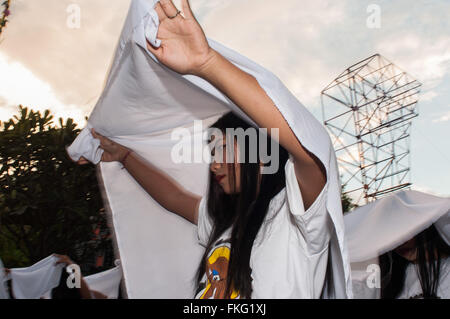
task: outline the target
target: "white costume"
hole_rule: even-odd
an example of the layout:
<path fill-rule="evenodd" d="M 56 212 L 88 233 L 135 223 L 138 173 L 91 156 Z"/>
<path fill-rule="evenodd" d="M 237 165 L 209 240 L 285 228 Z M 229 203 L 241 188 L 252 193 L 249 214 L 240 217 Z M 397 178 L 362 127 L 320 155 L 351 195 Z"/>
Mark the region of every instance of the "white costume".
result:
<path fill-rule="evenodd" d="M 252 299 L 320 298 L 325 281 L 328 262 L 329 243 L 333 229 L 333 225 L 326 208 L 327 184 L 313 204 L 305 212 L 301 195 L 295 173 L 293 161 L 290 157 L 285 166 L 286 186 L 271 201 L 268 208 L 268 212 L 253 245 L 250 262 L 252 282 Z M 197 294 L 198 298 L 212 298 L 224 296 L 224 287 L 230 252 L 230 242 L 231 228 L 221 236 L 208 254 L 207 263 L 207 272 L 203 280 L 205 287 Z M 198 230 L 200 243 L 206 247 L 213 227 L 212 221 L 207 214 L 207 198 L 203 197 L 199 205 Z"/>

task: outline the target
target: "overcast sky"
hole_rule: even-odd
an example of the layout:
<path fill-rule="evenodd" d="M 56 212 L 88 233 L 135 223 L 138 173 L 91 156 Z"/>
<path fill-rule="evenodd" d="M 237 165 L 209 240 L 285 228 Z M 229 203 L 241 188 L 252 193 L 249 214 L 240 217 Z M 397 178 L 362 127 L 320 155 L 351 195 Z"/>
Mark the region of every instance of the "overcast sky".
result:
<path fill-rule="evenodd" d="M 275 73 L 321 122 L 320 91 L 349 66 L 378 52 L 409 73 L 423 84 L 419 107 L 420 116 L 413 121 L 411 152 L 412 181 L 415 189 L 450 197 L 450 19 L 450 1 L 446 0 L 395 0 L 375 1 L 353 0 L 276 0 L 191 0 L 191 4 L 208 37 L 220 42 L 247 56 Z M 10 23 L 2 35 L 0 46 L 0 120 L 6 120 L 16 113 L 18 103 L 37 110 L 51 109 L 57 117 L 70 117 L 83 126 L 100 93 L 130 1 L 123 0 L 12 0 Z M 370 28 L 367 23 L 374 15 L 374 4 L 380 11 L 380 28 Z M 74 9 L 73 4 L 80 9 L 80 26 L 72 29 Z"/>

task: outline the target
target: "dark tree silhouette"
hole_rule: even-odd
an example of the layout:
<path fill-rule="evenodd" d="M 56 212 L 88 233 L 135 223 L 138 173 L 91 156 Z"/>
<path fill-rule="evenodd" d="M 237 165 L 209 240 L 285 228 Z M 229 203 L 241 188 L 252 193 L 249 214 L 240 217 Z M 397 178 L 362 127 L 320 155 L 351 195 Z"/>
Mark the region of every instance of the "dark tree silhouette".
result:
<path fill-rule="evenodd" d="M 4 0 L 1 6 L 4 7 L 0 16 L 0 34 L 1 36 L 4 26 L 5 28 L 8 22 L 8 17 L 10 14 L 10 0 Z"/>
<path fill-rule="evenodd" d="M 66 152 L 65 147 L 71 144 L 80 131 L 71 118 L 64 123 L 59 119 L 60 127 L 54 127 L 49 109 L 43 114 L 20 106 L 20 115 L 4 123 L 0 133 L 0 255 L 6 267 L 15 267 L 28 266 L 53 253 L 67 254 L 80 265 L 84 274 L 99 271 L 94 266 L 96 256 L 107 254 L 103 269 L 112 266 L 113 258 L 112 247 L 97 181 L 95 167 L 91 165 L 80 166 L 71 161 Z"/>
<path fill-rule="evenodd" d="M 358 206 L 352 202 L 351 198 L 346 194 L 344 194 L 344 188 L 342 188 L 341 200 L 342 204 L 343 212 L 344 214 L 350 211 Z"/>

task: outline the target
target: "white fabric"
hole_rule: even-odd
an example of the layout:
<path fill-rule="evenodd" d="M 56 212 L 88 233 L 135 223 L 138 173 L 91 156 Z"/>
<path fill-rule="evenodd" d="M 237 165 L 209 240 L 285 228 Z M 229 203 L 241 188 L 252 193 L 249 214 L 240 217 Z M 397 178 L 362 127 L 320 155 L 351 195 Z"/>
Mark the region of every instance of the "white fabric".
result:
<path fill-rule="evenodd" d="M 91 291 L 94 290 L 99 292 L 105 295 L 110 299 L 116 299 L 118 298 L 120 282 L 122 278 L 122 273 L 120 264 L 115 267 L 111 269 L 92 275 L 88 276 L 84 278 Z"/>
<path fill-rule="evenodd" d="M 62 268 L 65 266 L 61 264 L 55 265 L 58 258 L 52 255 L 36 263 L 29 267 L 23 268 L 15 268 L 11 269 L 10 278 L 11 276 L 13 294 L 16 299 L 38 299 L 50 290 L 58 286 L 60 279 Z"/>
<path fill-rule="evenodd" d="M 380 292 L 378 288 L 368 287 L 366 279 L 374 273 L 367 271 L 367 265 L 378 265 L 378 256 L 395 249 L 434 223 L 441 237 L 449 244 L 450 232 L 450 198 L 443 198 L 416 191 L 408 190 L 398 192 L 375 201 L 367 205 L 359 207 L 346 214 L 344 218 L 352 272 L 354 298 L 380 298 Z"/>
<path fill-rule="evenodd" d="M 359 207 L 346 214 L 344 219 L 350 259 L 351 263 L 363 261 L 376 257 L 399 246 L 437 221 L 442 218 L 439 222 L 440 226 L 438 230 L 443 238 L 450 238 L 450 230 L 448 226 L 450 209 L 450 198 L 443 198 L 416 191 L 406 190 L 394 194 L 375 201 L 367 205 Z M 445 229 L 448 233 L 442 233 Z"/>
<path fill-rule="evenodd" d="M 254 243 L 250 260 L 250 266 L 252 270 L 252 299 L 297 298 L 320 298 L 325 281 L 328 257 L 328 246 L 333 226 L 326 209 L 327 184 L 313 204 L 305 212 L 301 194 L 296 177 L 292 157 L 285 164 L 286 186 L 270 202 L 267 215 Z M 207 266 L 207 272 L 203 279 L 206 284 L 204 289 L 197 294 L 198 298 L 214 297 L 221 296 L 210 292 L 223 293 L 226 271 L 223 260 L 213 258 L 211 263 L 208 258 L 221 249 L 226 245 L 227 249 L 225 259 L 229 256 L 231 228 L 226 233 L 222 235 L 208 255 Z M 207 212 L 207 197 L 203 197 L 199 205 L 198 226 L 199 241 L 202 245 L 206 246 L 213 227 L 213 223 Z"/>
<path fill-rule="evenodd" d="M 146 48 L 146 38 L 156 45 L 160 45 L 155 37 L 159 23 L 153 7 L 156 1 L 133 0 L 119 43 L 103 93 L 89 119 L 89 124 L 100 133 L 132 149 L 175 179 L 183 186 L 197 194 L 205 196 L 208 172 L 208 163 L 188 164 L 176 164 L 171 161 L 170 151 L 175 142 L 170 139 L 170 131 L 182 125 L 192 130 L 194 120 L 204 120 L 209 123 L 231 109 L 250 123 L 255 124 L 226 97 L 206 81 L 193 76 L 182 76 L 159 64 L 156 59 Z M 181 298 L 191 297 L 194 290 L 193 277 L 203 251 L 196 241 L 195 228 L 182 219 L 167 213 L 143 191 L 118 163 L 101 163 L 100 167 L 104 198 L 112 215 L 117 246 L 120 253 L 128 297 Z M 332 280 L 327 287 L 327 296 L 342 298 L 351 297 L 350 267 L 347 258 L 340 194 L 340 184 L 335 155 L 329 136 L 324 128 L 273 74 L 239 54 L 209 39 L 210 46 L 240 68 L 254 76 L 284 117 L 301 143 L 321 160 L 327 170 L 328 180 L 327 209 L 334 226 L 330 247 Z M 80 154 L 94 163 L 100 162 L 101 153 L 92 146 L 94 142 L 87 126 L 67 151 L 73 160 L 79 160 Z"/>
<path fill-rule="evenodd" d="M 90 290 L 94 290 L 106 295 L 108 299 L 117 299 L 118 297 L 120 282 L 122 278 L 122 273 L 119 259 L 115 261 L 116 267 L 96 274 L 85 277 L 83 278 L 89 287 Z M 52 299 L 51 289 L 42 296 L 41 295 L 41 299 Z"/>
<path fill-rule="evenodd" d="M 47 291 L 44 295 L 39 298 L 41 299 L 52 299 L 52 290 L 48 290 L 50 291 Z"/>
<path fill-rule="evenodd" d="M 378 258 L 374 258 L 364 262 L 352 263 L 351 262 L 353 295 L 355 299 L 379 299 L 381 295 L 381 275 L 379 265 Z"/>
<path fill-rule="evenodd" d="M 445 214 L 439 218 L 435 224 L 435 226 L 441 237 L 450 247 L 450 209 L 449 207 L 447 214 Z"/>
<path fill-rule="evenodd" d="M 405 299 L 416 298 L 423 299 L 423 294 L 418 275 L 418 271 L 415 264 L 410 263 L 407 267 L 405 274 L 405 280 L 403 289 L 397 298 L 400 299 Z M 436 295 L 442 299 L 450 299 L 450 257 L 442 259 L 441 264 L 439 280 L 439 284 Z"/>
<path fill-rule="evenodd" d="M 7 278 L 8 276 L 6 275 L 4 267 L 1 258 L 0 260 L 0 299 L 9 299 L 9 295 L 6 284 Z"/>

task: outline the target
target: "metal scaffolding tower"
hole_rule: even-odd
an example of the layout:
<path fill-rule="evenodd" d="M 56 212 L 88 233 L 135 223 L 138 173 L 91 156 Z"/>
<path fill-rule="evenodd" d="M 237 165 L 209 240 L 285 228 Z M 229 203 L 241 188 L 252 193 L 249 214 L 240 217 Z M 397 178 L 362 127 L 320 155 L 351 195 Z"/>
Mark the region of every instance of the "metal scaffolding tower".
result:
<path fill-rule="evenodd" d="M 355 203 L 359 205 L 367 203 L 384 195 L 410 186 L 410 131 L 412 119 L 418 115 L 416 108 L 421 84 L 405 72 L 378 53 L 349 67 L 324 89 L 321 94 L 322 108 L 324 123 L 330 133 L 338 160 L 342 183 L 344 187 L 344 192 L 352 198 Z"/>

